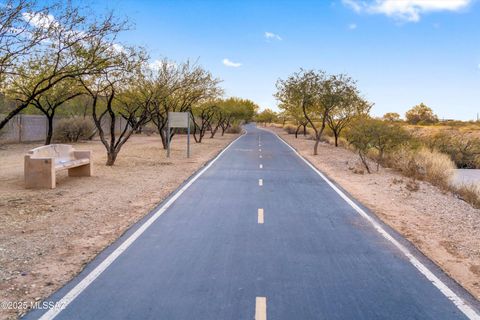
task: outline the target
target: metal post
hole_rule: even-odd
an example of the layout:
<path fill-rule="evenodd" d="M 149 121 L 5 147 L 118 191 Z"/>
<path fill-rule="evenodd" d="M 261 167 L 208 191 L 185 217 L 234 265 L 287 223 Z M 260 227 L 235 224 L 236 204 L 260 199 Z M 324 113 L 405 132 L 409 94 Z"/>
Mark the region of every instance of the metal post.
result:
<path fill-rule="evenodd" d="M 168 123 L 167 124 L 167 157 L 170 157 L 170 127 Z"/>
<path fill-rule="evenodd" d="M 190 115 L 188 115 L 187 128 L 187 158 L 191 157 L 190 156 Z"/>

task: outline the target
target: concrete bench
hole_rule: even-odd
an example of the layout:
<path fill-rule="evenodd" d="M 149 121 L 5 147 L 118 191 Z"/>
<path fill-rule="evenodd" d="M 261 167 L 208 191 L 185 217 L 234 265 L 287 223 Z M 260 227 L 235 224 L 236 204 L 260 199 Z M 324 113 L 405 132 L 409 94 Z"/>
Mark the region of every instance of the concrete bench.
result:
<path fill-rule="evenodd" d="M 68 174 L 70 177 L 87 176 L 91 176 L 92 172 L 91 151 L 76 151 L 71 145 L 57 144 L 52 144 L 33 149 L 27 152 L 24 159 L 24 168 L 25 184 L 26 188 L 55 188 L 56 184 L 56 171 L 68 169 Z"/>

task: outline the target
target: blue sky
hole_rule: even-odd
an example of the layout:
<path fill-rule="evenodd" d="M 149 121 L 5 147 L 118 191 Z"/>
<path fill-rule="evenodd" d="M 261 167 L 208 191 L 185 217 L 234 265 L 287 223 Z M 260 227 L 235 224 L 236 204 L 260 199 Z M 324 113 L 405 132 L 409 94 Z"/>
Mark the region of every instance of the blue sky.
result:
<path fill-rule="evenodd" d="M 259 0 L 195 1 L 163 0 L 159 1 L 133 0 L 104 0 L 92 4 L 98 10 L 112 10 L 121 16 L 128 16 L 135 27 L 121 36 L 121 42 L 145 46 L 153 60 L 165 57 L 177 61 L 194 60 L 223 80 L 222 84 L 228 96 L 238 96 L 254 100 L 262 107 L 276 108 L 276 102 L 272 95 L 275 91 L 275 83 L 278 78 L 284 78 L 301 67 L 322 69 L 330 73 L 347 73 L 357 80 L 360 89 L 365 97 L 375 104 L 372 114 L 379 115 L 392 111 L 402 114 L 413 105 L 423 102 L 430 106 L 442 118 L 473 119 L 480 110 L 480 5 L 474 0 L 370 0 L 263 1 Z"/>

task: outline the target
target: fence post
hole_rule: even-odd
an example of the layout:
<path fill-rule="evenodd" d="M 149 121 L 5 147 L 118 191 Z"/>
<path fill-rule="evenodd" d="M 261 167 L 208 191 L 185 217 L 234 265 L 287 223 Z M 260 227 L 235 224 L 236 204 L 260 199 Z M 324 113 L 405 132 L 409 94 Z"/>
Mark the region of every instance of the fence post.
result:
<path fill-rule="evenodd" d="M 23 116 L 24 115 L 20 114 L 16 116 L 18 116 L 18 127 L 19 139 L 19 143 L 23 142 L 22 141 L 22 134 L 23 130 L 22 129 L 23 123 L 22 119 L 23 121 Z"/>

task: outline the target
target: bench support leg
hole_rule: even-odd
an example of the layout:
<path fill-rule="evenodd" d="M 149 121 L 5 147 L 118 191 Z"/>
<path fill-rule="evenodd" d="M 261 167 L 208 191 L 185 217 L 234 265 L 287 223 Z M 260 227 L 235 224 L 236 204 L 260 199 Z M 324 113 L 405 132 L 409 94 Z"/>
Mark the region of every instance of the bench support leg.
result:
<path fill-rule="evenodd" d="M 47 160 L 27 159 L 24 164 L 25 184 L 25 188 L 47 188 L 54 189 L 56 186 L 56 179 L 55 172 L 54 163 L 51 159 Z"/>
<path fill-rule="evenodd" d="M 72 177 L 91 176 L 92 176 L 92 166 L 91 164 L 88 164 L 77 167 L 68 169 L 68 176 Z"/>

